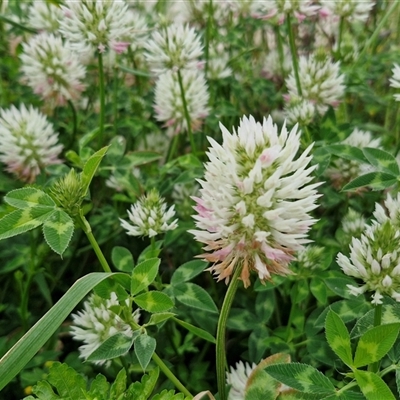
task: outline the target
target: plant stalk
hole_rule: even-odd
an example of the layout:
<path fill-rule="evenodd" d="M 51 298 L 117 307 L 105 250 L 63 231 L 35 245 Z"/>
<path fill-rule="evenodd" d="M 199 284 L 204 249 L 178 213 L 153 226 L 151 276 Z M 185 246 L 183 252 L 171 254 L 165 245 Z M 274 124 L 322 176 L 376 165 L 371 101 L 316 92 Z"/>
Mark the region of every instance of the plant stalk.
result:
<path fill-rule="evenodd" d="M 99 132 L 99 139 L 100 147 L 104 146 L 103 145 L 104 136 L 105 114 L 105 82 L 104 73 L 103 60 L 102 53 L 98 51 L 98 58 L 99 80 L 99 97 L 100 101 Z"/>
<path fill-rule="evenodd" d="M 299 74 L 299 70 L 297 54 L 294 35 L 293 28 L 291 21 L 291 16 L 292 15 L 288 14 L 286 16 L 286 20 L 287 28 L 289 36 L 290 47 L 292 59 L 293 67 L 296 83 L 298 94 L 301 98 L 302 92 Z"/>
<path fill-rule="evenodd" d="M 216 344 L 216 359 L 217 379 L 219 398 L 221 400 L 227 400 L 226 386 L 225 381 L 226 362 L 225 345 L 225 340 L 226 326 L 229 313 L 239 282 L 239 278 L 242 268 L 237 265 L 231 281 L 229 285 L 222 305 L 217 327 Z"/>
<path fill-rule="evenodd" d="M 178 70 L 177 73 L 180 90 L 182 100 L 182 104 L 184 109 L 184 115 L 186 120 L 187 126 L 187 130 L 191 146 L 192 153 L 196 156 L 196 147 L 192 130 L 191 125 L 191 121 L 190 116 L 188 110 L 183 83 L 181 72 L 182 71 Z"/>

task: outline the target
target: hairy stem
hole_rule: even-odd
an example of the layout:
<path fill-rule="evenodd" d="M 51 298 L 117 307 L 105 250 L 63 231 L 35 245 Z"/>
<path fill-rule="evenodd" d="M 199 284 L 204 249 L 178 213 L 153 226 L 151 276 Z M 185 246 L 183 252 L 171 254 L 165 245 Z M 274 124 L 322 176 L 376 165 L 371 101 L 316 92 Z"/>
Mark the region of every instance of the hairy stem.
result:
<path fill-rule="evenodd" d="M 297 54 L 294 35 L 293 28 L 291 21 L 291 16 L 292 15 L 288 14 L 286 16 L 286 20 L 287 28 L 289 36 L 290 47 L 292 58 L 293 67 L 296 83 L 298 94 L 300 96 L 302 96 L 302 92 L 299 74 L 299 70 Z"/>
<path fill-rule="evenodd" d="M 225 349 L 225 340 L 226 326 L 229 313 L 239 282 L 239 277 L 242 268 L 237 265 L 231 281 L 229 285 L 222 305 L 217 327 L 216 344 L 216 358 L 217 380 L 219 396 L 220 400 L 227 400 L 226 386 L 225 381 L 226 362 Z"/>

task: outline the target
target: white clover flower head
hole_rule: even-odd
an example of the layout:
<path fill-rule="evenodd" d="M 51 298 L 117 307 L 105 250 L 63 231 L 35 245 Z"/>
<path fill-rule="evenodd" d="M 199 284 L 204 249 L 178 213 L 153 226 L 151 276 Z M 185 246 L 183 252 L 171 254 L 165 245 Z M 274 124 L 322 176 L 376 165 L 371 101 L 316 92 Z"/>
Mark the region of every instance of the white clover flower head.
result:
<path fill-rule="evenodd" d="M 167 71 L 160 76 L 156 83 L 155 92 L 155 103 L 154 107 L 156 114 L 156 119 L 165 123 L 168 135 L 172 136 L 188 130 L 188 128 L 179 81 L 178 72 L 171 71 Z M 191 123 L 191 128 L 194 133 L 201 128 L 203 121 L 209 113 L 209 109 L 207 105 L 209 100 L 209 94 L 205 79 L 204 72 L 191 69 L 179 70 L 182 78 L 182 84 L 187 108 Z"/>
<path fill-rule="evenodd" d="M 57 6 L 49 2 L 37 1 L 33 1 L 29 8 L 28 14 L 28 22 L 29 26 L 36 29 L 40 31 L 46 31 L 50 33 L 56 33 L 59 28 L 59 21 L 63 15 L 62 10 Z"/>
<path fill-rule="evenodd" d="M 50 165 L 62 163 L 59 157 L 62 150 L 63 146 L 58 143 L 58 134 L 55 133 L 52 125 L 42 113 L 32 107 L 27 108 L 22 104 L 18 110 L 14 105 L 7 109 L 0 109 L 0 161 L 4 163 L 7 171 L 14 174 L 23 181 L 32 183 L 41 170 Z"/>
<path fill-rule="evenodd" d="M 375 5 L 375 1 L 369 0 L 334 0 L 336 1 L 328 0 L 321 0 L 320 2 L 322 7 L 321 11 L 323 15 L 333 14 L 340 17 L 344 18 L 349 21 L 352 22 L 356 21 L 365 22 L 368 18 L 370 12 Z"/>
<path fill-rule="evenodd" d="M 230 372 L 226 372 L 226 383 L 231 386 L 228 396 L 228 400 L 245 400 L 245 392 L 248 380 L 251 374 L 257 366 L 254 362 L 252 365 L 240 361 L 236 363 L 236 368 L 231 366 Z"/>
<path fill-rule="evenodd" d="M 121 333 L 128 337 L 132 337 L 133 331 L 128 323 L 110 309 L 111 307 L 120 305 L 116 293 L 112 292 L 109 299 L 105 299 L 95 294 L 91 295 L 88 300 L 84 302 L 84 308 L 83 310 L 71 315 L 73 322 L 71 328 L 71 333 L 74 340 L 85 342 L 79 347 L 80 357 L 86 360 L 97 348 L 109 338 L 117 333 Z M 141 315 L 138 309 L 131 314 L 133 319 L 137 324 Z M 106 360 L 93 361 L 97 365 L 102 365 L 106 363 Z M 129 301 L 126 299 L 126 305 L 129 306 Z"/>
<path fill-rule="evenodd" d="M 140 13 L 136 11 L 129 9 L 128 12 L 129 17 L 128 30 L 127 34 L 122 37 L 123 43 L 128 42 L 133 52 L 134 51 L 144 48 L 146 43 L 149 39 L 149 28 L 146 20 L 144 16 Z"/>
<path fill-rule="evenodd" d="M 315 103 L 309 100 L 302 98 L 298 98 L 293 96 L 285 106 L 285 115 L 287 122 L 291 125 L 298 123 L 301 125 L 309 125 L 313 120 L 316 114 L 316 110 Z"/>
<path fill-rule="evenodd" d="M 319 55 L 312 55 L 308 57 L 304 56 L 300 56 L 299 63 L 299 74 L 302 92 L 302 96 L 299 95 L 296 83 L 295 75 L 293 71 L 286 80 L 286 84 L 289 94 L 289 99 L 293 97 L 297 98 L 302 97 L 314 104 L 318 113 L 323 114 L 327 111 L 329 105 L 336 107 L 344 93 L 345 88 L 344 83 L 344 75 L 340 73 L 340 62 L 333 63 L 328 57 Z"/>
<path fill-rule="evenodd" d="M 203 48 L 199 37 L 194 28 L 189 27 L 189 25 L 177 24 L 172 24 L 164 29 L 155 31 L 145 47 L 146 51 L 145 56 L 152 72 L 156 74 L 160 74 L 170 70 L 193 69 L 198 69 L 202 65 L 199 60 L 203 53 Z"/>
<path fill-rule="evenodd" d="M 358 212 L 351 208 L 350 207 L 348 211 L 343 218 L 341 223 L 343 231 L 347 236 L 355 237 L 359 238 L 364 230 L 365 229 L 366 221 L 364 217 Z"/>
<path fill-rule="evenodd" d="M 131 206 L 131 210 L 126 212 L 128 212 L 130 223 L 120 218 L 121 226 L 126 230 L 128 235 L 135 236 L 144 236 L 153 237 L 167 231 L 177 229 L 177 219 L 171 222 L 168 221 L 175 216 L 174 204 L 167 211 L 167 206 L 164 200 L 154 188 L 146 195 L 141 197 L 135 204 Z"/>
<path fill-rule="evenodd" d="M 68 44 L 64 44 L 61 38 L 44 32 L 31 38 L 27 43 L 23 44 L 23 52 L 20 57 L 22 62 L 21 69 L 23 76 L 23 81 L 33 89 L 33 91 L 46 101 L 46 106 L 52 108 L 65 105 L 69 100 L 73 101 L 79 99 L 81 94 L 85 87 L 83 80 L 86 74 L 86 69 L 79 61 L 77 55 L 72 52 L 68 46 Z"/>
<path fill-rule="evenodd" d="M 71 47 L 75 50 L 82 53 L 97 50 L 101 53 L 105 52 L 109 47 L 117 52 L 122 52 L 126 50 L 130 43 L 124 42 L 122 38 L 130 32 L 130 14 L 125 0 L 65 0 L 65 6 L 61 6 L 64 15 L 60 22 L 60 28 L 59 30 L 64 37 L 69 40 Z"/>
<path fill-rule="evenodd" d="M 293 14 L 300 23 L 307 17 L 315 15 L 321 7 L 314 4 L 314 1 L 310 0 L 270 0 L 268 1 L 254 1 L 252 4 L 252 13 L 254 17 L 272 21 L 279 24 L 283 23 L 288 14 Z"/>
<path fill-rule="evenodd" d="M 372 171 L 375 169 L 369 164 L 363 163 L 353 160 L 347 160 L 343 158 L 339 158 L 334 160 L 331 167 L 326 170 L 325 173 L 332 181 L 335 187 L 340 187 L 361 175 Z M 371 147 L 374 148 L 380 148 L 381 143 L 380 138 L 373 138 L 371 132 L 362 130 L 355 128 L 349 136 L 340 143 L 359 148 Z"/>
<path fill-rule="evenodd" d="M 226 78 L 232 75 L 232 70 L 229 66 L 229 54 L 226 52 L 222 43 L 215 44 L 210 46 L 209 53 L 209 57 L 207 77 L 209 79 L 214 80 Z"/>
<path fill-rule="evenodd" d="M 324 247 L 313 245 L 308 245 L 303 249 L 298 252 L 297 257 L 297 261 L 301 268 L 304 268 L 312 270 L 314 269 L 318 269 L 321 263 L 321 259 L 325 251 Z"/>
<path fill-rule="evenodd" d="M 400 89 L 400 67 L 398 64 L 394 64 L 394 68 L 392 70 L 393 75 L 391 79 L 390 80 L 390 86 L 396 88 L 396 89 Z M 394 94 L 394 97 L 396 101 L 400 101 L 400 94 Z"/>
<path fill-rule="evenodd" d="M 308 243 L 307 232 L 316 221 L 308 214 L 318 206 L 314 203 L 319 196 L 315 188 L 321 183 L 310 184 L 312 172 L 317 166 L 307 167 L 311 160 L 311 145 L 296 159 L 296 155 L 300 147 L 300 133 L 295 126 L 289 133 L 284 124 L 280 133 L 270 117 L 261 124 L 252 117 L 244 117 L 240 122 L 238 130 L 231 133 L 220 123 L 224 142 L 220 146 L 213 138 L 208 139 L 211 144 L 208 154 L 209 160 L 205 165 L 205 178 L 199 181 L 201 186 L 200 196 L 194 198 L 197 204 L 194 208 L 198 213 L 194 216 L 198 230 L 190 230 L 197 241 L 207 244 L 204 249 L 211 252 L 198 256 L 214 264 L 208 269 L 215 274 L 219 281 L 224 279 L 227 284 L 235 268 L 241 268 L 241 278 L 247 288 L 250 284 L 250 270 L 256 271 L 261 281 L 270 280 L 272 273 L 283 275 L 291 273 L 287 267 L 295 252 L 302 249 L 304 244 Z"/>
<path fill-rule="evenodd" d="M 389 194 L 384 204 L 388 207 L 389 217 L 385 212 L 382 206 L 376 204 L 374 216 L 377 219 L 373 221 L 371 226 L 366 226 L 363 233 L 359 239 L 353 237 L 350 247 L 350 257 L 348 258 L 340 252 L 337 257 L 337 262 L 345 274 L 361 279 L 365 283 L 359 287 L 348 285 L 351 294 L 358 295 L 368 291 L 374 292 L 372 296 L 372 304 L 382 304 L 383 295 L 387 295 L 393 297 L 396 301 L 400 301 L 400 253 L 397 246 L 400 236 L 400 194 L 394 200 Z"/>

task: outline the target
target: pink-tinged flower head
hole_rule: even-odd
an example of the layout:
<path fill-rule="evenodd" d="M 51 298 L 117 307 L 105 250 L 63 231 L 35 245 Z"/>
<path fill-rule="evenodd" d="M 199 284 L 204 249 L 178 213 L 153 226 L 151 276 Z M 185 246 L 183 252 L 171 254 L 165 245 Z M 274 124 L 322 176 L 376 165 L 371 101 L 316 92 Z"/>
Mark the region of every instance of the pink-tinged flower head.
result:
<path fill-rule="evenodd" d="M 130 20 L 131 15 L 128 11 L 128 6 L 124 0 L 65 0 L 65 6 L 61 6 L 63 13 L 63 17 L 60 21 L 60 31 L 63 36 L 69 40 L 73 49 L 80 52 L 85 53 L 96 50 L 103 52 L 116 43 L 124 41 L 123 38 L 131 31 Z"/>
<path fill-rule="evenodd" d="M 62 150 L 62 145 L 58 144 L 58 135 L 54 132 L 53 127 L 47 120 L 45 116 L 38 111 L 31 107 L 28 109 L 22 104 L 19 110 L 13 106 L 7 110 L 0 109 L 0 161 L 4 163 L 7 171 L 14 174 L 21 180 L 29 183 L 33 182 L 42 169 L 49 165 L 57 164 L 61 162 L 59 155 Z"/>
<path fill-rule="evenodd" d="M 31 27 L 36 29 L 40 31 L 44 31 L 54 33 L 58 32 L 59 26 L 59 20 L 63 17 L 63 13 L 61 9 L 57 6 L 49 2 L 41 1 L 34 1 L 30 6 L 27 14 L 28 16 L 28 23 Z"/>
<path fill-rule="evenodd" d="M 208 253 L 198 256 L 213 263 L 210 269 L 219 279 L 228 282 L 235 268 L 241 268 L 241 278 L 247 288 L 250 284 L 250 271 L 255 271 L 262 282 L 271 279 L 271 274 L 287 275 L 291 271 L 286 267 L 294 257 L 294 253 L 303 248 L 303 244 L 308 243 L 307 232 L 316 221 L 308 214 L 318 206 L 314 202 L 319 196 L 316 190 L 319 183 L 310 184 L 315 166 L 309 167 L 311 145 L 296 159 L 300 144 L 300 134 L 297 130 L 297 124 L 289 133 L 284 125 L 280 134 L 271 117 L 264 119 L 262 125 L 251 116 L 241 120 L 238 130 L 231 133 L 220 123 L 223 139 L 222 146 L 210 137 L 211 146 L 208 153 L 209 160 L 205 165 L 206 170 L 204 179 L 200 180 L 200 197 L 195 198 L 197 213 L 194 217 L 198 230 L 190 231 L 198 241 L 207 244 L 204 248 Z"/>
<path fill-rule="evenodd" d="M 68 44 L 64 44 L 61 38 L 47 33 L 42 33 L 31 38 L 28 42 L 23 45 L 23 52 L 20 57 L 22 62 L 21 68 L 23 75 L 23 81 L 33 89 L 33 91 L 46 101 L 46 105 L 52 108 L 65 105 L 68 100 L 78 100 L 85 87 L 83 83 L 86 72 L 85 68 L 79 61 L 77 56 L 68 46 Z"/>

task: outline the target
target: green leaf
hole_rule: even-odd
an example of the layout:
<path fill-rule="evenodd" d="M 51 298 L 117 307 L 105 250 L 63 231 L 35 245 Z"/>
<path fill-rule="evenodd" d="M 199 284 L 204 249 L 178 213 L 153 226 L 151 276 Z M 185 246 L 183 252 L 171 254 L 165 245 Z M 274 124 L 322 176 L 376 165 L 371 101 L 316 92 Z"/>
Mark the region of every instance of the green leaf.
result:
<path fill-rule="evenodd" d="M 214 313 L 219 312 L 214 302 L 211 297 L 206 290 L 197 285 L 193 283 L 182 283 L 172 287 L 174 294 L 178 301 L 190 307 L 197 308 L 206 311 Z"/>
<path fill-rule="evenodd" d="M 400 173 L 399 166 L 395 157 L 391 154 L 381 149 L 367 147 L 363 149 L 363 153 L 371 164 L 381 171 L 398 176 Z"/>
<path fill-rule="evenodd" d="M 214 337 L 208 332 L 191 324 L 173 317 L 174 321 L 186 329 L 190 332 L 199 337 L 214 344 L 216 341 Z"/>
<path fill-rule="evenodd" d="M 15 236 L 33 229 L 43 224 L 44 221 L 54 212 L 54 208 L 49 207 L 40 205 L 40 206 L 33 207 L 24 209 L 19 209 L 12 212 L 6 215 L 0 219 L 0 240 Z"/>
<path fill-rule="evenodd" d="M 350 337 L 349 333 L 344 323 L 339 316 L 334 311 L 330 310 L 327 315 L 326 320 L 325 326 L 326 332 L 326 336 L 328 343 L 332 349 L 340 358 L 346 365 L 351 366 L 353 365 Z"/>
<path fill-rule="evenodd" d="M 156 278 L 161 260 L 158 258 L 152 258 L 142 262 L 135 267 L 132 272 L 131 283 L 131 295 L 135 295 L 148 287 L 154 280 Z"/>
<path fill-rule="evenodd" d="M 0 361 L 0 390 L 6 386 L 22 369 L 39 350 L 41 349 L 76 306 L 95 286 L 103 280 L 111 276 L 115 276 L 120 273 L 111 274 L 105 273 L 91 273 L 77 280 L 74 284 L 65 294 L 4 356 Z"/>
<path fill-rule="evenodd" d="M 133 300 L 138 306 L 146 311 L 153 313 L 157 313 L 166 311 L 172 308 L 174 304 L 170 297 L 163 293 L 158 291 L 151 291 L 144 293 L 133 298 Z"/>
<path fill-rule="evenodd" d="M 325 304 L 326 304 L 327 300 L 327 291 L 326 286 L 323 280 L 319 278 L 316 277 L 311 279 L 310 286 L 310 290 L 313 295 L 320 303 Z"/>
<path fill-rule="evenodd" d="M 391 174 L 383 172 L 371 172 L 360 176 L 356 178 L 347 184 L 342 188 L 342 191 L 348 191 L 367 186 L 376 191 L 385 189 L 393 185 L 397 182 L 397 177 Z"/>
<path fill-rule="evenodd" d="M 362 150 L 357 147 L 355 147 L 345 144 L 336 144 L 334 145 L 327 146 L 326 145 L 325 150 L 337 156 L 348 160 L 357 161 L 361 163 L 368 163 L 368 161 Z"/>
<path fill-rule="evenodd" d="M 358 370 L 354 370 L 354 375 L 356 379 L 357 383 L 367 400 L 395 400 L 394 395 L 384 381 L 379 376 L 372 372 Z"/>
<path fill-rule="evenodd" d="M 83 192 L 85 196 L 88 191 L 91 182 L 93 178 L 102 159 L 108 150 L 108 146 L 101 149 L 92 155 L 86 162 L 83 168 L 82 175 Z"/>
<path fill-rule="evenodd" d="M 315 394 L 327 395 L 335 393 L 335 388 L 330 379 L 310 365 L 298 363 L 292 363 L 288 364 L 281 364 L 271 365 L 265 368 L 265 371 L 277 380 L 301 392 Z"/>
<path fill-rule="evenodd" d="M 188 400 L 191 398 L 185 396 L 183 393 L 180 393 L 176 394 L 174 390 L 170 390 L 164 389 L 163 391 L 159 393 L 152 397 L 152 400 Z"/>
<path fill-rule="evenodd" d="M 61 398 L 55 394 L 50 384 L 46 381 L 40 381 L 33 387 L 32 392 L 38 397 L 29 396 L 23 399 L 26 400 L 34 400 L 38 398 L 38 399 L 43 400 L 58 400 Z"/>
<path fill-rule="evenodd" d="M 134 342 L 134 350 L 140 364 L 144 372 L 145 371 L 152 357 L 156 347 L 156 340 L 146 334 L 142 334 L 137 336 Z"/>
<path fill-rule="evenodd" d="M 44 192 L 40 190 L 33 187 L 27 187 L 25 188 L 17 189 L 7 193 L 4 199 L 7 203 L 16 208 L 21 209 L 29 208 L 34 207 L 40 205 L 48 207 L 55 208 L 56 205 L 52 198 Z"/>
<path fill-rule="evenodd" d="M 130 162 L 131 167 L 133 167 L 143 165 L 159 160 L 162 156 L 161 154 L 153 151 L 137 151 L 129 153 L 125 156 Z"/>
<path fill-rule="evenodd" d="M 113 384 L 111 386 L 109 399 L 119 399 L 119 395 L 120 396 L 125 392 L 126 388 L 127 377 L 125 368 L 122 368 L 119 372 Z"/>
<path fill-rule="evenodd" d="M 114 265 L 119 271 L 131 273 L 133 270 L 134 266 L 134 262 L 133 257 L 131 253 L 127 248 L 119 246 L 116 246 L 112 249 L 111 258 Z"/>
<path fill-rule="evenodd" d="M 110 385 L 107 381 L 106 377 L 99 373 L 91 383 L 89 393 L 91 399 L 99 400 L 104 399 L 104 400 L 109 399 L 108 395 L 110 387 Z"/>
<path fill-rule="evenodd" d="M 396 382 L 397 391 L 400 396 L 400 368 L 396 368 L 395 376 Z"/>
<path fill-rule="evenodd" d="M 151 370 L 150 370 L 148 374 L 144 374 L 140 382 L 135 382 L 130 385 L 125 395 L 124 399 L 131 400 L 147 400 L 150 396 L 153 391 L 158 379 L 159 373 L 159 368 L 157 367 Z"/>
<path fill-rule="evenodd" d="M 395 324 L 380 325 L 373 328 L 363 334 L 359 340 L 355 353 L 354 366 L 358 368 L 378 361 L 386 355 L 396 341 L 400 328 L 400 323 L 393 323 Z"/>
<path fill-rule="evenodd" d="M 86 383 L 85 379 L 72 368 L 66 364 L 62 364 L 58 362 L 54 362 L 51 366 L 47 380 L 52 386 L 56 388 L 58 393 L 63 400 L 74 400 L 83 399 L 83 392 L 86 388 Z"/>
<path fill-rule="evenodd" d="M 152 76 L 151 74 L 145 71 L 141 71 L 133 69 L 129 67 L 119 64 L 118 63 L 118 68 L 125 72 L 127 72 L 134 75 L 139 76 L 151 78 Z"/>
<path fill-rule="evenodd" d="M 148 322 L 142 326 L 145 326 L 156 325 L 161 323 L 175 316 L 176 314 L 169 312 L 165 312 L 163 313 L 156 313 L 151 315 L 149 322 Z"/>
<path fill-rule="evenodd" d="M 246 383 L 244 400 L 275 400 L 279 395 L 279 390 L 282 385 L 265 371 L 265 367 L 276 364 L 286 363 L 290 363 L 290 356 L 287 354 L 278 353 L 278 354 L 273 355 L 260 362 L 250 375 Z"/>
<path fill-rule="evenodd" d="M 74 230 L 74 223 L 70 216 L 66 212 L 57 209 L 47 218 L 43 225 L 43 231 L 44 237 L 47 243 L 51 249 L 61 256 L 64 252 L 68 246 L 72 237 Z"/>
<path fill-rule="evenodd" d="M 87 357 L 87 361 L 94 361 L 107 360 L 122 356 L 128 352 L 133 344 L 135 335 L 132 338 L 122 333 L 117 333 L 106 340 L 95 350 Z"/>
<path fill-rule="evenodd" d="M 171 278 L 171 285 L 175 285 L 189 281 L 204 271 L 207 267 L 208 263 L 204 261 L 200 260 L 193 260 L 183 264 L 175 270 Z"/>

